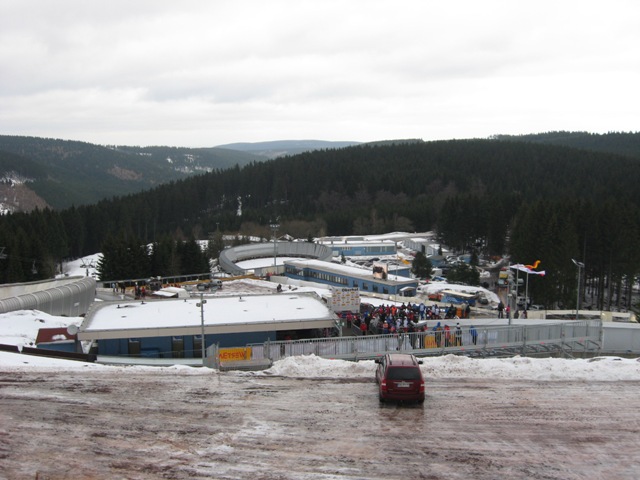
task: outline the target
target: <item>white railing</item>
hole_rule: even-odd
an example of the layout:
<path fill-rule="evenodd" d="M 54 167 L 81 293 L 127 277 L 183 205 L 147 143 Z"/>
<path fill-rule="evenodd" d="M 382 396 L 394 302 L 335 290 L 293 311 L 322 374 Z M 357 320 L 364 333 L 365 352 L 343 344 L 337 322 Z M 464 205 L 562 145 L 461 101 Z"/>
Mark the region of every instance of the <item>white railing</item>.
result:
<path fill-rule="evenodd" d="M 458 339 L 452 331 L 447 339 L 444 333 L 439 334 L 434 331 L 380 335 L 370 335 L 267 342 L 247 345 L 250 349 L 252 360 L 268 359 L 274 361 L 290 356 L 313 354 L 320 357 L 356 360 L 361 359 L 374 358 L 389 352 L 406 352 L 421 356 L 449 354 L 461 354 L 479 356 L 488 356 L 558 352 L 584 354 L 598 354 L 602 340 L 602 322 L 594 320 L 586 320 L 575 322 L 547 322 L 537 325 L 486 326 L 476 327 L 477 336 L 467 325 L 463 330 L 462 335 Z"/>

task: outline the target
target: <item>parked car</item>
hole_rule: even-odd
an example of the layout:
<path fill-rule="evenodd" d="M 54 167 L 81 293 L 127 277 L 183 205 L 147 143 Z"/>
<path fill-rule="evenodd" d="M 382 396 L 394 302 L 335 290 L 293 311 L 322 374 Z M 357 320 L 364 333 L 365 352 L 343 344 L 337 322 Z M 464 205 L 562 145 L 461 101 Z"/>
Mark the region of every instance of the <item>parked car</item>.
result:
<path fill-rule="evenodd" d="M 388 400 L 392 400 L 401 402 L 412 401 L 419 403 L 423 403 L 425 399 L 425 382 L 420 367 L 423 362 L 411 354 L 387 354 L 375 360 L 378 365 L 376 372 L 376 379 L 379 389 L 379 398 L 380 402 L 384 402 Z"/>
<path fill-rule="evenodd" d="M 222 287 L 222 281 L 218 279 L 212 281 L 199 283 L 197 285 L 197 290 L 202 291 L 212 289 L 221 289 Z"/>

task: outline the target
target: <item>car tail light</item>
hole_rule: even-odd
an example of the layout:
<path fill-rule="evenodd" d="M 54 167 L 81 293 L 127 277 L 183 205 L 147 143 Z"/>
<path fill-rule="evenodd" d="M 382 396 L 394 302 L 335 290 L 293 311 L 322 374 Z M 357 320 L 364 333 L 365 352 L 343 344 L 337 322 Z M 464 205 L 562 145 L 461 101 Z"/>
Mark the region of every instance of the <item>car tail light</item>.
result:
<path fill-rule="evenodd" d="M 423 381 L 421 381 L 420 386 L 420 393 L 424 393 L 425 391 L 425 382 Z"/>
<path fill-rule="evenodd" d="M 386 379 L 382 379 L 381 382 L 380 387 L 383 392 L 387 392 L 387 384 Z"/>

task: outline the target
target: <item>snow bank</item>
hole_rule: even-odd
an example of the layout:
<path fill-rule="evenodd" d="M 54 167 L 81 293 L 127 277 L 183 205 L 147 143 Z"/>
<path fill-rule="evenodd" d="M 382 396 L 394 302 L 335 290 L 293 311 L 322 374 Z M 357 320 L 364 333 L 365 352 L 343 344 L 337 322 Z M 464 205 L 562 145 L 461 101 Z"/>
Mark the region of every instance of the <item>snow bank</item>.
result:
<path fill-rule="evenodd" d="M 557 380 L 608 381 L 638 380 L 640 376 L 640 361 L 636 359 L 625 359 L 617 357 L 600 357 L 592 359 L 569 359 L 517 357 L 506 359 L 474 359 L 453 355 L 424 358 L 422 368 L 425 378 L 483 378 L 540 380 L 548 381 Z M 373 360 L 361 361 L 356 363 L 342 360 L 330 360 L 310 355 L 311 356 L 290 357 L 277 362 L 269 369 L 262 372 L 252 373 L 256 375 L 275 375 L 293 377 L 352 377 L 373 378 L 377 366 Z"/>
<path fill-rule="evenodd" d="M 447 355 L 442 357 L 429 357 L 423 359 L 422 371 L 426 379 L 453 378 L 469 378 L 555 381 L 623 381 L 640 379 L 640 359 L 626 359 L 618 357 L 600 357 L 589 359 L 569 359 L 517 357 L 505 359 L 473 359 L 461 356 Z M 372 360 L 355 362 L 325 359 L 314 355 L 290 357 L 276 362 L 270 369 L 258 372 L 233 372 L 229 374 L 256 376 L 278 376 L 298 378 L 364 378 L 373 380 L 377 364 Z M 46 369 L 83 370 L 88 368 L 95 369 L 117 370 L 123 373 L 158 375 L 222 375 L 218 371 L 206 368 L 185 366 L 158 367 L 140 366 L 111 366 L 5 352 L 0 352 L 0 370 Z"/>

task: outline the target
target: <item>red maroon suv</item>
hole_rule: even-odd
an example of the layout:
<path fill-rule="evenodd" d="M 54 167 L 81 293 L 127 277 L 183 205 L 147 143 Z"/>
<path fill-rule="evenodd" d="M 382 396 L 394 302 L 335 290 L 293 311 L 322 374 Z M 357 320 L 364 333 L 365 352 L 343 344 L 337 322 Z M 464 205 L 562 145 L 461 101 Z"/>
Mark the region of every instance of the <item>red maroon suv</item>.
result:
<path fill-rule="evenodd" d="M 387 400 L 424 402 L 425 398 L 425 382 L 420 367 L 423 362 L 410 354 L 388 354 L 374 360 L 378 365 L 376 372 L 376 381 L 379 386 L 379 397 L 381 403 Z"/>

